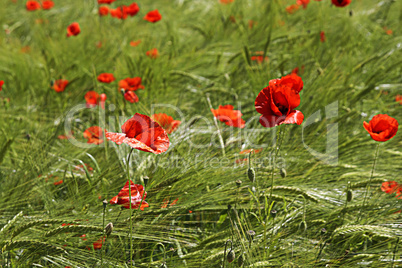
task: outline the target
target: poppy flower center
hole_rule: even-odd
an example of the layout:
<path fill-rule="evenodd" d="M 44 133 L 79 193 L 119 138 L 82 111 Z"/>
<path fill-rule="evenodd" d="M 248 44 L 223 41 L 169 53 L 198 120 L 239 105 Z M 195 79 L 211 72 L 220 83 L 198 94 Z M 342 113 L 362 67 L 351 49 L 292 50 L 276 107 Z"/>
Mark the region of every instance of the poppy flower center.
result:
<path fill-rule="evenodd" d="M 286 106 L 282 105 L 278 104 L 280 105 L 276 104 L 277 107 L 282 114 L 287 114 L 288 110 L 288 108 Z"/>

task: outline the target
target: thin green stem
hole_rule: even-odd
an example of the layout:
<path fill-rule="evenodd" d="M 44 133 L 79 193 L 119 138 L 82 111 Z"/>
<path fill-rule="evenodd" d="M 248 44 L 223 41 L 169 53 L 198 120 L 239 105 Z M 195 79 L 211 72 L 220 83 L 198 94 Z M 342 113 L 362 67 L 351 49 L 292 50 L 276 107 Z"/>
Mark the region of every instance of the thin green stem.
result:
<path fill-rule="evenodd" d="M 279 142 L 275 142 L 273 152 L 274 150 L 275 154 L 272 162 L 273 164 L 271 175 L 270 196 L 269 194 L 269 196 L 268 205 L 272 204 L 271 203 L 273 191 L 274 179 L 274 175 L 276 163 L 276 159 L 278 154 L 279 154 L 280 148 L 282 144 L 284 133 L 285 132 L 280 130 L 282 129 L 279 127 L 278 128 L 277 135 Z"/>
<path fill-rule="evenodd" d="M 222 153 L 224 157 L 225 155 L 225 146 L 221 133 L 216 117 L 214 116 L 213 118 L 215 126 L 216 126 L 217 130 L 217 132 L 222 149 Z M 206 94 L 206 98 L 209 106 L 211 110 L 213 109 L 209 96 L 209 94 Z"/>
<path fill-rule="evenodd" d="M 130 218 L 130 222 L 129 220 L 130 226 L 130 267 L 132 267 L 132 255 L 133 251 L 132 236 L 132 216 L 131 218 L 132 202 L 131 184 L 130 173 L 130 169 L 129 165 L 131 156 L 134 149 L 135 148 L 132 148 L 128 156 L 127 165 L 127 174 L 129 185 L 129 200 Z"/>
<path fill-rule="evenodd" d="M 363 208 L 366 204 L 366 202 L 370 186 L 371 181 L 373 177 L 376 164 L 378 158 L 379 152 L 380 143 L 378 143 L 377 146 L 375 154 L 375 156 L 371 172 L 370 178 L 366 185 L 366 189 L 363 201 Z M 359 219 L 360 220 L 361 213 L 361 209 L 360 208 Z"/>

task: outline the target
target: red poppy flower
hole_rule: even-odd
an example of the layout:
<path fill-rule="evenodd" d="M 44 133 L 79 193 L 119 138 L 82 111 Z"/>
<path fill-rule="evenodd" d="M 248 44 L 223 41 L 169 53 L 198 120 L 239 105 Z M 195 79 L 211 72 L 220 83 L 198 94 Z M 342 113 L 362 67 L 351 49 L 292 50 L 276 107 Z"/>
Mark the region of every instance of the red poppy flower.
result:
<path fill-rule="evenodd" d="M 181 121 L 175 120 L 170 116 L 167 115 L 163 113 L 158 113 L 160 114 L 155 114 L 150 117 L 155 121 L 169 134 L 170 134 L 176 130 L 181 123 Z"/>
<path fill-rule="evenodd" d="M 102 246 L 106 239 L 106 237 L 103 237 L 99 239 L 93 243 L 93 249 L 95 250 L 99 250 L 103 247 Z M 91 250 L 91 248 L 89 247 L 86 248 L 89 250 Z"/>
<path fill-rule="evenodd" d="M 111 4 L 117 0 L 98 0 L 98 4 Z"/>
<path fill-rule="evenodd" d="M 220 3 L 223 4 L 228 4 L 233 2 L 235 0 L 220 0 Z"/>
<path fill-rule="evenodd" d="M 60 181 L 57 181 L 53 183 L 55 186 L 59 185 L 63 183 L 63 180 L 58 180 Z"/>
<path fill-rule="evenodd" d="M 325 32 L 323 31 L 321 31 L 320 34 L 320 40 L 321 42 L 325 42 L 326 40 Z"/>
<path fill-rule="evenodd" d="M 130 179 L 131 195 L 131 207 L 132 209 L 136 209 L 140 207 L 141 210 L 144 210 L 145 207 L 149 207 L 149 204 L 145 201 L 147 194 L 144 190 L 143 186 L 139 184 L 134 184 Z M 117 196 L 113 197 L 109 202 L 111 204 L 117 204 L 122 205 L 125 209 L 130 209 L 129 185 L 129 181 L 127 181 L 123 188 L 120 191 Z M 142 200 L 142 204 L 141 205 L 141 200 Z"/>
<path fill-rule="evenodd" d="M 304 9 L 306 9 L 310 1 L 311 0 L 297 0 L 296 4 L 300 6 L 303 6 Z"/>
<path fill-rule="evenodd" d="M 62 139 L 60 140 L 64 139 L 68 139 L 73 138 L 73 136 L 74 132 L 72 131 L 71 131 L 66 135 L 60 135 L 59 134 L 58 139 Z"/>
<path fill-rule="evenodd" d="M 118 133 L 106 132 L 106 138 L 118 144 L 126 143 L 133 148 L 143 151 L 158 154 L 165 152 L 169 147 L 169 140 L 168 136 L 166 132 L 159 124 L 154 121 L 148 116 L 136 113 L 133 117 L 125 122 L 122 127 L 122 133 Z"/>
<path fill-rule="evenodd" d="M 171 206 L 176 205 L 179 199 L 179 198 L 175 199 L 170 205 Z"/>
<path fill-rule="evenodd" d="M 54 2 L 50 0 L 47 0 L 42 2 L 42 7 L 44 10 L 48 10 L 54 7 Z"/>
<path fill-rule="evenodd" d="M 137 3 L 133 3 L 127 7 L 123 7 L 126 9 L 126 13 L 131 16 L 135 16 L 139 11 L 140 10 L 138 5 Z"/>
<path fill-rule="evenodd" d="M 85 96 L 86 104 L 87 108 L 92 108 L 98 105 L 100 96 L 99 95 L 97 92 L 93 91 L 88 91 Z"/>
<path fill-rule="evenodd" d="M 105 102 L 107 98 L 106 94 L 102 93 L 100 96 L 100 102 L 102 109 L 105 109 Z"/>
<path fill-rule="evenodd" d="M 126 19 L 128 15 L 127 10 L 126 8 L 122 7 L 118 7 L 115 9 L 110 9 L 110 15 L 113 17 L 120 19 Z"/>
<path fill-rule="evenodd" d="M 124 94 L 124 96 L 125 100 L 129 101 L 131 103 L 137 103 L 139 100 L 138 96 L 132 91 L 126 90 Z"/>
<path fill-rule="evenodd" d="M 95 144 L 98 145 L 102 143 L 103 143 L 103 129 L 98 126 L 92 126 L 84 131 L 83 136 L 88 140 L 87 143 Z"/>
<path fill-rule="evenodd" d="M 101 73 L 97 78 L 98 81 L 104 83 L 110 83 L 114 81 L 115 81 L 115 79 L 113 75 L 114 74 L 108 73 Z"/>
<path fill-rule="evenodd" d="M 245 126 L 245 121 L 241 118 L 242 114 L 239 110 L 232 110 L 235 108 L 231 105 L 223 105 L 225 106 L 220 105 L 218 109 L 214 110 L 215 109 L 211 109 L 212 112 L 215 117 L 220 121 L 225 123 L 226 125 L 240 128 L 244 128 Z"/>
<path fill-rule="evenodd" d="M 152 59 L 156 59 L 159 55 L 158 50 L 155 48 L 152 49 L 146 52 L 146 55 Z"/>
<path fill-rule="evenodd" d="M 152 23 L 154 23 L 162 19 L 162 17 L 158 10 L 157 9 L 152 11 L 151 11 L 146 14 L 143 19 L 148 21 Z"/>
<path fill-rule="evenodd" d="M 104 16 L 108 15 L 109 11 L 109 7 L 107 6 L 102 6 L 100 7 L 99 8 L 99 14 L 100 16 Z"/>
<path fill-rule="evenodd" d="M 253 61 L 257 61 L 258 63 L 262 63 L 264 60 L 263 53 L 265 52 L 261 51 L 257 51 L 254 56 L 251 56 L 251 60 Z M 266 61 L 270 60 L 269 59 L 266 55 L 265 60 Z"/>
<path fill-rule="evenodd" d="M 400 102 L 398 103 L 402 105 L 402 95 L 400 95 L 398 94 L 395 99 L 397 103 L 398 102 Z M 2 83 L 1 82 L 3 81 L 0 81 L 0 90 L 1 92 L 1 87 Z"/>
<path fill-rule="evenodd" d="M 0 80 L 0 91 L 2 91 L 2 88 L 4 84 L 4 81 L 2 80 Z"/>
<path fill-rule="evenodd" d="M 166 208 L 167 208 L 169 202 L 169 198 L 165 198 L 163 201 L 162 206 L 161 204 L 161 209 Z"/>
<path fill-rule="evenodd" d="M 130 46 L 136 47 L 137 46 L 141 43 L 141 40 L 136 40 L 138 41 L 132 41 L 130 42 Z"/>
<path fill-rule="evenodd" d="M 55 81 L 52 87 L 56 92 L 63 92 L 68 84 L 69 82 L 69 81 L 64 79 L 60 79 Z"/>
<path fill-rule="evenodd" d="M 39 10 L 41 8 L 39 3 L 36 1 L 27 1 L 26 4 L 26 8 L 28 11 L 32 11 Z"/>
<path fill-rule="evenodd" d="M 76 36 L 81 32 L 79 24 L 76 22 L 75 22 L 71 24 L 67 27 L 67 37 L 74 36 Z"/>
<path fill-rule="evenodd" d="M 350 4 L 352 0 L 332 0 L 332 4 L 333 4 L 338 7 L 344 7 Z"/>
<path fill-rule="evenodd" d="M 398 131 L 398 127 L 399 125 L 397 120 L 391 117 L 386 114 L 380 114 L 376 115 L 371 119 L 369 123 L 363 121 L 363 125 L 366 130 L 370 135 L 373 140 L 381 142 L 384 142 L 394 137 Z"/>
<path fill-rule="evenodd" d="M 119 81 L 119 90 L 122 89 L 124 89 L 130 91 L 135 91 L 139 89 L 143 89 L 145 88 L 142 84 L 141 86 L 142 79 L 139 77 L 134 77 L 132 78 L 127 78 Z"/>
<path fill-rule="evenodd" d="M 388 35 L 392 35 L 393 33 L 392 29 L 387 29 L 389 28 L 385 27 L 383 28 L 386 34 Z"/>
<path fill-rule="evenodd" d="M 297 124 L 299 125 L 303 122 L 304 116 L 300 111 L 294 110 L 300 103 L 300 97 L 299 93 L 303 87 L 303 83 L 300 77 L 295 74 L 291 74 L 279 79 L 275 79 L 270 81 L 268 86 L 261 91 L 258 95 L 255 102 L 255 106 L 258 113 L 262 114 L 259 121 L 265 127 L 274 127 L 283 124 Z"/>
<path fill-rule="evenodd" d="M 258 149 L 247 149 L 240 152 L 239 154 L 248 154 L 252 152 L 256 154 L 262 151 L 262 148 Z"/>
<path fill-rule="evenodd" d="M 381 188 L 382 191 L 389 194 L 393 194 L 396 193 L 396 197 L 398 197 L 398 199 L 402 199 L 402 185 L 398 183 L 395 181 L 386 181 L 388 182 L 383 182 Z"/>
<path fill-rule="evenodd" d="M 291 5 L 286 7 L 286 11 L 290 14 L 293 14 L 295 11 L 299 9 L 299 5 L 295 4 Z"/>

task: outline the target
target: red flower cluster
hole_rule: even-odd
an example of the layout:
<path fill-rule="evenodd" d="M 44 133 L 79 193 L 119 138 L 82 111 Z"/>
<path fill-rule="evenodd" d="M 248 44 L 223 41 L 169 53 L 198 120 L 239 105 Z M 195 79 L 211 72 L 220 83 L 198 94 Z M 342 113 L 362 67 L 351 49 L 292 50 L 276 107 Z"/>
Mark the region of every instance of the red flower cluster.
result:
<path fill-rule="evenodd" d="M 147 194 L 144 190 L 143 186 L 138 184 L 134 184 L 130 179 L 131 197 L 131 208 L 134 209 L 141 208 L 139 209 L 144 210 L 145 207 L 149 207 L 149 204 L 145 201 Z M 113 197 L 109 202 L 111 204 L 117 204 L 122 205 L 125 209 L 130 209 L 129 181 L 127 181 L 123 188 L 120 191 L 117 196 Z"/>
<path fill-rule="evenodd" d="M 381 188 L 382 191 L 389 194 L 393 194 L 396 193 L 396 197 L 399 199 L 402 199 L 402 185 L 398 183 L 395 181 L 386 181 L 388 182 L 383 182 Z"/>
<path fill-rule="evenodd" d="M 155 114 L 150 117 L 155 121 L 169 134 L 170 134 L 176 130 L 179 126 L 181 123 L 181 121 L 175 120 L 173 120 L 173 118 L 164 113 L 158 113 L 160 114 Z"/>
<path fill-rule="evenodd" d="M 71 24 L 67 27 L 67 37 L 73 36 L 77 36 L 81 31 L 79 24 L 76 22 L 75 22 Z"/>
<path fill-rule="evenodd" d="M 241 118 L 242 114 L 239 110 L 234 110 L 234 107 L 231 105 L 223 105 L 225 106 L 220 105 L 218 109 L 211 109 L 211 111 L 216 118 L 220 121 L 225 123 L 226 125 L 240 128 L 244 128 L 245 126 L 245 121 Z"/>
<path fill-rule="evenodd" d="M 142 85 L 141 84 L 142 80 L 141 77 L 135 77 L 131 78 L 127 78 L 120 80 L 118 86 L 119 86 L 119 90 L 123 89 L 126 91 L 135 91 L 139 89 L 143 89 L 146 88 Z"/>
<path fill-rule="evenodd" d="M 35 1 L 27 1 L 26 4 L 26 9 L 29 11 L 33 11 L 41 9 L 41 6 L 39 2 Z M 44 10 L 48 10 L 54 7 L 54 2 L 50 0 L 46 0 L 42 2 L 42 7 Z"/>
<path fill-rule="evenodd" d="M 106 138 L 120 145 L 120 144 L 125 143 L 132 147 L 132 148 L 151 153 L 158 154 L 165 152 L 169 147 L 169 140 L 168 136 L 166 132 L 159 124 L 154 121 L 148 116 L 136 113 L 133 117 L 125 122 L 121 128 L 123 133 L 118 133 L 106 132 Z"/>
<path fill-rule="evenodd" d="M 52 88 L 57 92 L 63 92 L 68 84 L 69 82 L 70 81 L 63 79 L 59 79 L 61 80 L 56 80 L 53 85 Z"/>
<path fill-rule="evenodd" d="M 376 141 L 383 142 L 387 141 L 395 136 L 398 130 L 399 125 L 397 120 L 391 117 L 386 114 L 378 114 L 373 117 L 369 123 L 363 121 L 363 125 L 366 130 L 370 135 L 372 139 Z"/>
<path fill-rule="evenodd" d="M 83 136 L 88 140 L 87 143 L 98 145 L 104 142 L 103 137 L 103 129 L 98 126 L 92 126 L 84 131 Z"/>
<path fill-rule="evenodd" d="M 109 7 L 105 6 L 101 6 L 99 9 L 99 15 L 102 16 L 106 16 L 109 12 L 112 17 L 120 19 L 125 19 L 129 16 L 133 17 L 134 16 L 140 11 L 139 7 L 137 3 L 133 3 L 128 6 L 123 5 L 118 7 L 114 9 L 110 9 Z"/>
<path fill-rule="evenodd" d="M 162 17 L 158 10 L 157 9 L 152 11 L 151 11 L 146 14 L 143 19 L 148 21 L 152 23 L 154 23 L 162 19 Z"/>
<path fill-rule="evenodd" d="M 159 54 L 157 49 L 155 48 L 152 49 L 146 52 L 146 55 L 152 59 L 155 59 L 159 57 Z"/>
<path fill-rule="evenodd" d="M 257 61 L 258 63 L 262 63 L 264 61 L 264 57 L 263 56 L 264 52 L 262 51 L 257 51 L 254 56 L 251 56 L 251 60 L 253 61 Z M 270 60 L 269 59 L 266 55 L 265 60 L 266 61 Z"/>
<path fill-rule="evenodd" d="M 303 122 L 304 116 L 300 111 L 294 110 L 300 103 L 300 97 L 299 93 L 303 88 L 303 81 L 297 74 L 291 74 L 278 79 L 276 79 L 269 81 L 269 85 L 259 93 L 255 101 L 255 106 L 258 113 L 262 114 L 259 121 L 265 127 L 274 127 L 283 124 L 297 124 L 299 125 Z"/>

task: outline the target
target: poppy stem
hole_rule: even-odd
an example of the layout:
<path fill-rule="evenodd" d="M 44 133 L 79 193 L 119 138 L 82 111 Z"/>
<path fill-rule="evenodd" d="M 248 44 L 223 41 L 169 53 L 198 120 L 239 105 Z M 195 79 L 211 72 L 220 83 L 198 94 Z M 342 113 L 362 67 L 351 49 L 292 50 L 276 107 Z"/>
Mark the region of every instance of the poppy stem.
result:
<path fill-rule="evenodd" d="M 222 149 L 222 153 L 224 157 L 225 155 L 225 146 L 221 133 L 219 126 L 217 122 L 217 120 L 215 116 L 213 116 L 214 123 L 217 129 L 217 132 Z M 212 111 L 213 108 L 209 97 L 209 94 L 206 94 L 206 98 L 212 113 Z"/>
<path fill-rule="evenodd" d="M 377 146 L 375 154 L 375 156 L 371 172 L 370 178 L 366 185 L 366 189 L 363 202 L 363 208 L 366 205 L 366 201 L 368 193 L 370 189 L 370 184 L 373 177 L 374 172 L 375 168 L 379 153 L 379 149 L 380 143 L 378 143 Z M 358 221 L 360 220 L 361 214 L 361 209 L 360 209 Z"/>
<path fill-rule="evenodd" d="M 275 153 L 274 157 L 272 160 L 273 168 L 272 166 L 271 178 L 270 193 L 268 203 L 268 205 L 271 205 L 272 196 L 273 192 L 274 180 L 274 175 L 276 162 L 276 158 L 279 153 L 284 137 L 284 130 L 283 132 L 281 128 L 279 125 L 277 132 L 277 140 L 281 139 L 280 140 L 279 142 L 275 142 L 273 150 Z"/>
<path fill-rule="evenodd" d="M 130 160 L 132 153 L 134 150 L 134 148 L 132 148 L 128 156 L 127 165 L 127 174 L 129 186 L 129 201 L 130 221 L 129 219 L 130 225 L 130 267 L 132 267 L 132 254 L 133 250 L 132 237 L 132 219 L 131 215 L 132 205 L 132 195 L 131 188 L 130 169 L 130 165 L 129 167 Z"/>

